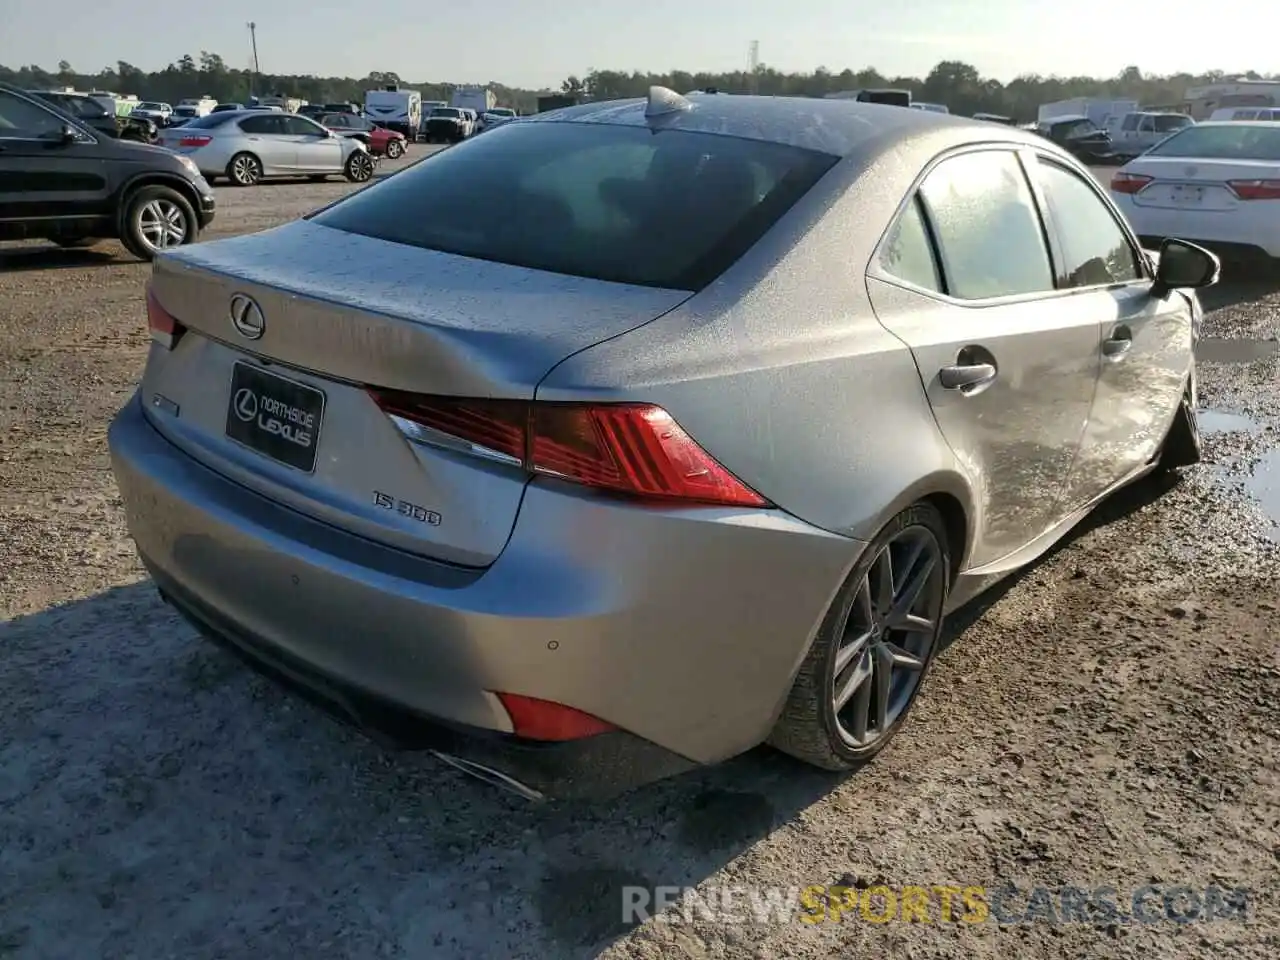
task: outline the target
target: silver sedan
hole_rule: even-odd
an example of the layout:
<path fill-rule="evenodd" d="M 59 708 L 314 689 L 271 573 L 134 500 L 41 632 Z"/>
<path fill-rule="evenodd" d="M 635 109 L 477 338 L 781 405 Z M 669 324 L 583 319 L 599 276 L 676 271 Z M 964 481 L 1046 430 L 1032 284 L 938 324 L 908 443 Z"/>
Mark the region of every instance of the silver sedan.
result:
<path fill-rule="evenodd" d="M 934 658 L 948 613 L 1048 550 L 1113 489 L 1200 460 L 1194 357 L 1199 289 L 1218 278 L 1214 255 L 1174 239 L 1148 254 L 1092 175 L 1055 144 L 1027 132 L 931 112 L 840 100 L 655 92 L 647 101 L 597 102 L 511 121 L 293 223 L 264 232 L 185 247 L 156 259 L 147 307 L 154 343 L 139 392 L 111 426 L 110 447 L 130 531 L 161 593 L 195 624 L 359 722 L 439 751 L 454 765 L 527 796 L 605 792 L 729 757 L 765 741 L 818 767 L 846 771 L 874 756 L 901 727 Z"/>
<path fill-rule="evenodd" d="M 209 182 L 223 176 L 237 186 L 251 186 L 267 178 L 305 176 L 318 179 L 340 174 L 355 183 L 371 180 L 376 165 L 372 156 L 360 141 L 339 136 L 307 118 L 298 115 L 257 110 L 242 110 L 212 113 L 175 129 L 166 129 L 159 134 L 161 145 L 190 158 Z"/>

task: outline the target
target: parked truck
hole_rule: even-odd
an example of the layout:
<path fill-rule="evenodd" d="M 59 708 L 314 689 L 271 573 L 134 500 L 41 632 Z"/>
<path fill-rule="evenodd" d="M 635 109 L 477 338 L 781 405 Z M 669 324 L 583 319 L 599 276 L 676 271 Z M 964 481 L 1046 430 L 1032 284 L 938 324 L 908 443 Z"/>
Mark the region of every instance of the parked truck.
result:
<path fill-rule="evenodd" d="M 844 99 L 906 107 L 912 107 L 912 95 L 910 90 L 902 89 L 861 89 L 829 93 L 824 96 L 828 99 Z"/>
<path fill-rule="evenodd" d="M 577 105 L 580 101 L 577 96 L 566 94 L 541 95 L 537 99 L 537 112 L 541 113 Z"/>
<path fill-rule="evenodd" d="M 422 125 L 422 99 L 420 91 L 400 87 L 396 84 L 389 84 L 381 89 L 367 91 L 365 97 L 364 112 L 367 119 L 388 129 L 401 133 L 411 142 L 416 142 Z"/>
<path fill-rule="evenodd" d="M 1112 117 L 1120 117 L 1139 110 L 1139 101 L 1131 99 L 1119 99 L 1089 98 L 1085 97 L 1066 100 L 1042 105 L 1039 109 L 1037 122 L 1045 122 L 1059 117 L 1078 116 L 1086 117 L 1099 127 L 1106 130 Z"/>
<path fill-rule="evenodd" d="M 449 106 L 459 109 L 466 109 L 474 111 L 477 117 L 481 117 L 492 108 L 497 105 L 497 98 L 493 91 L 487 88 L 478 86 L 458 86 L 451 95 Z"/>
<path fill-rule="evenodd" d="M 304 99 L 277 94 L 264 96 L 256 98 L 258 107 L 278 108 L 281 112 L 298 113 L 303 106 L 307 106 L 309 102 Z"/>
<path fill-rule="evenodd" d="M 179 101 L 175 113 L 185 114 L 186 110 L 181 109 L 194 110 L 194 116 L 199 117 L 207 116 L 219 102 L 214 98 L 206 96 L 195 98 L 186 98 Z"/>

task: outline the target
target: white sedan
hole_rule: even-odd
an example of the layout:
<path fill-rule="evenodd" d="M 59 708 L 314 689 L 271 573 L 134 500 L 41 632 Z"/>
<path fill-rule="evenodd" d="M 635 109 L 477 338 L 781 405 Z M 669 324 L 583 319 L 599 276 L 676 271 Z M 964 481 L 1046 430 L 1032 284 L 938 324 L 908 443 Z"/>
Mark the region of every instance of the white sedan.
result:
<path fill-rule="evenodd" d="M 1236 122 L 1207 122 L 1184 128 L 1116 171 L 1109 186 L 1113 198 L 1144 242 L 1154 243 L 1165 237 L 1185 238 L 1240 255 L 1280 258 L 1280 125 L 1273 122 Z"/>

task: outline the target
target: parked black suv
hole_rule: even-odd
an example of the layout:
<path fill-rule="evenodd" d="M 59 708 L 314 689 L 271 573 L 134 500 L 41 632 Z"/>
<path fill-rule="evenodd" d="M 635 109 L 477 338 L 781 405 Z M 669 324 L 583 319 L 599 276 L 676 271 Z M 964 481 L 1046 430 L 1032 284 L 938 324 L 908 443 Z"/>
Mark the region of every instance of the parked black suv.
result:
<path fill-rule="evenodd" d="M 157 136 L 157 124 L 146 118 L 119 118 L 90 96 L 59 91 L 46 91 L 28 90 L 29 94 L 47 102 L 74 117 L 97 132 L 113 137 L 136 140 L 140 142 L 154 142 Z"/>
<path fill-rule="evenodd" d="M 147 261 L 162 249 L 193 242 L 214 217 L 214 192 L 191 161 L 162 148 L 107 136 L 40 98 L 0 82 L 0 240 L 47 239 L 66 247 L 88 246 L 97 239 L 118 238 L 132 254 Z"/>

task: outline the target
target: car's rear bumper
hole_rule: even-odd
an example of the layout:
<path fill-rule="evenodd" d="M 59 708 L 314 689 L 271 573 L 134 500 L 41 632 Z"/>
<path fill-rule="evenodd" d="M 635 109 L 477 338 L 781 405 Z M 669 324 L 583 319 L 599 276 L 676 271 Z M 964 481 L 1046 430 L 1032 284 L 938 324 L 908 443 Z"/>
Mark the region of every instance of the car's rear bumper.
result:
<path fill-rule="evenodd" d="M 864 544 L 817 530 L 779 511 L 638 509 L 560 484 L 531 483 L 510 541 L 497 562 L 485 569 L 452 567 L 371 543 L 278 506 L 202 466 L 154 430 L 136 397 L 120 412 L 110 428 L 109 445 L 130 531 L 163 593 L 204 629 L 361 717 L 395 715 L 419 730 L 438 726 L 425 743 L 486 764 L 551 795 L 607 792 L 740 753 L 766 738 L 826 607 Z M 497 691 L 556 702 L 603 719 L 621 731 L 560 745 L 534 744 L 518 738 Z"/>
<path fill-rule="evenodd" d="M 395 749 L 432 750 L 467 772 L 530 798 L 607 798 L 632 788 L 697 768 L 696 763 L 622 730 L 564 742 L 539 742 L 488 729 L 450 722 L 420 713 L 351 685 L 345 678 L 324 674 L 302 659 L 284 652 L 279 646 L 249 632 L 193 596 L 174 579 L 143 558 L 162 597 L 204 636 L 239 657 L 289 691 L 299 694 L 340 721 L 352 725 L 380 743 Z"/>
<path fill-rule="evenodd" d="M 1112 198 L 1128 219 L 1136 235 L 1156 241 L 1164 238 L 1175 237 L 1204 245 L 1234 259 L 1280 258 L 1280 201 L 1250 201 L 1230 211 L 1202 211 L 1156 207 L 1137 203 L 1132 196 L 1112 192 Z"/>

